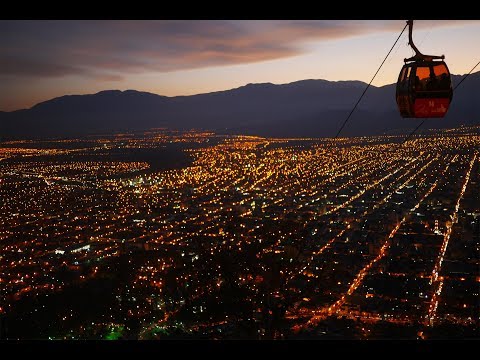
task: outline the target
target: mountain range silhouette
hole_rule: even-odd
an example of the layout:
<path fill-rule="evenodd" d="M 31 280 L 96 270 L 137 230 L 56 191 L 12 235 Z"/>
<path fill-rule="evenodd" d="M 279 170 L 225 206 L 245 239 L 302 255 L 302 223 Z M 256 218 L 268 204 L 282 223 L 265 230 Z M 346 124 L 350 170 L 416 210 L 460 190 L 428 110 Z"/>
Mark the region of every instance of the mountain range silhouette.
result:
<path fill-rule="evenodd" d="M 334 136 L 367 85 L 359 81 L 303 80 L 286 84 L 277 85 L 269 83 L 250 84 L 234 89 L 189 96 L 168 97 L 134 90 L 110 90 L 88 95 L 67 95 L 42 102 L 28 109 L 0 113 L 0 139 L 63 137 L 72 137 L 121 131 L 139 131 L 153 128 L 213 130 L 222 133 L 231 133 L 278 137 L 329 137 Z M 420 119 L 404 119 L 399 116 L 395 100 L 395 83 L 381 87 L 371 86 L 342 132 L 341 136 L 355 136 L 408 133 L 420 123 Z M 464 125 L 480 125 L 480 71 L 470 75 L 454 93 L 450 109 L 443 119 L 427 119 L 423 128 L 452 128 Z M 462 79 L 461 75 L 451 75 L 454 86 Z"/>

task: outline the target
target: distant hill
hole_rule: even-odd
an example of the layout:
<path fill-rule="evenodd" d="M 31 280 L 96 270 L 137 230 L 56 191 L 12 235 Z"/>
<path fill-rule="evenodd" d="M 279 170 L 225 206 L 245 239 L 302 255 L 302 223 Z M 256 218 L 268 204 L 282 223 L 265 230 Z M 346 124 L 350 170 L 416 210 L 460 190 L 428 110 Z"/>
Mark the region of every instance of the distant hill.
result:
<path fill-rule="evenodd" d="M 0 113 L 0 139 L 17 138 L 66 137 L 117 131 L 142 130 L 157 127 L 176 129 L 207 129 L 231 133 L 253 134 L 267 136 L 310 136 L 314 137 L 333 136 L 356 102 L 367 84 L 359 81 L 348 81 L 305 80 L 276 86 L 270 83 L 252 84 L 229 90 L 189 96 L 167 97 L 145 92 L 110 90 L 88 95 L 67 95 L 37 104 L 29 109 Z M 395 84 L 379 87 L 371 86 L 356 111 L 343 131 L 341 136 L 375 135 L 394 132 L 409 131 L 418 124 L 419 120 L 403 119 L 399 116 L 395 101 Z M 452 105 L 445 119 L 427 120 L 424 128 L 450 128 L 465 125 L 480 124 L 480 71 L 470 75 L 454 94 Z M 453 83 L 458 83 L 463 76 L 453 75 Z"/>

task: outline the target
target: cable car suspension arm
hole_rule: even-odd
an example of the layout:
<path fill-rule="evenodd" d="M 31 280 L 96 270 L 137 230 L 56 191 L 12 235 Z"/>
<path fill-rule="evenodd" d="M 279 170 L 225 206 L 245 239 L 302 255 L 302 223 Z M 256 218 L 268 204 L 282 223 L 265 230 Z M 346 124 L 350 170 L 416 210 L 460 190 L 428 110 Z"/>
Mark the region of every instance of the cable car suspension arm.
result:
<path fill-rule="evenodd" d="M 404 62 L 417 61 L 431 61 L 434 59 L 444 59 L 445 57 L 444 55 L 440 56 L 430 55 L 425 55 L 421 53 L 415 45 L 413 41 L 412 35 L 413 29 L 413 20 L 407 20 L 407 24 L 409 27 L 409 44 L 415 52 L 415 54 L 412 58 L 404 59 Z"/>

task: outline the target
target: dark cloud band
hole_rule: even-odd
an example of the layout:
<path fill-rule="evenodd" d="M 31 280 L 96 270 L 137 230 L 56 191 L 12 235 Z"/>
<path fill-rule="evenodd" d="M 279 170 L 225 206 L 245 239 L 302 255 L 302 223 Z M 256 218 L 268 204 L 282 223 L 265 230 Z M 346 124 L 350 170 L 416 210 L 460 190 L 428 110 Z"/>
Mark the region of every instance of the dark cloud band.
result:
<path fill-rule="evenodd" d="M 325 21 L 0 21 L 0 47 L 0 76 L 55 77 L 76 75 L 114 80 L 118 80 L 128 73 L 165 72 L 206 67 L 250 63 L 284 58 L 303 54 L 306 50 L 305 43 L 309 41 L 320 41 L 353 36 L 375 31 L 396 31 L 403 25 L 403 21 Z M 439 22 L 422 22 L 421 26 L 447 26 L 454 22 L 443 21 Z"/>

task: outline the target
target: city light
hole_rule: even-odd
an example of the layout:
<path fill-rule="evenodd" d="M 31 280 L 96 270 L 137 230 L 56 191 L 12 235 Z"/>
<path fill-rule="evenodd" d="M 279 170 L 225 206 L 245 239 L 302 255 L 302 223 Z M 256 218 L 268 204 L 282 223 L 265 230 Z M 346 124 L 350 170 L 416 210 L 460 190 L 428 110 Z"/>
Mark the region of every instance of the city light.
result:
<path fill-rule="evenodd" d="M 381 338 L 385 328 L 394 327 L 407 338 L 435 339 L 445 323 L 472 330 L 478 320 L 478 248 L 480 240 L 480 130 L 479 126 L 440 131 L 414 137 L 402 145 L 404 135 L 330 139 L 326 138 L 265 138 L 256 136 L 224 135 L 211 132 L 155 129 L 142 133 L 46 141 L 20 140 L 0 143 L 0 274 L 0 333 L 4 338 L 107 339 L 158 339 L 176 336 L 191 338 L 294 338 L 306 335 Z M 85 305 L 85 298 L 95 302 L 95 306 Z"/>

